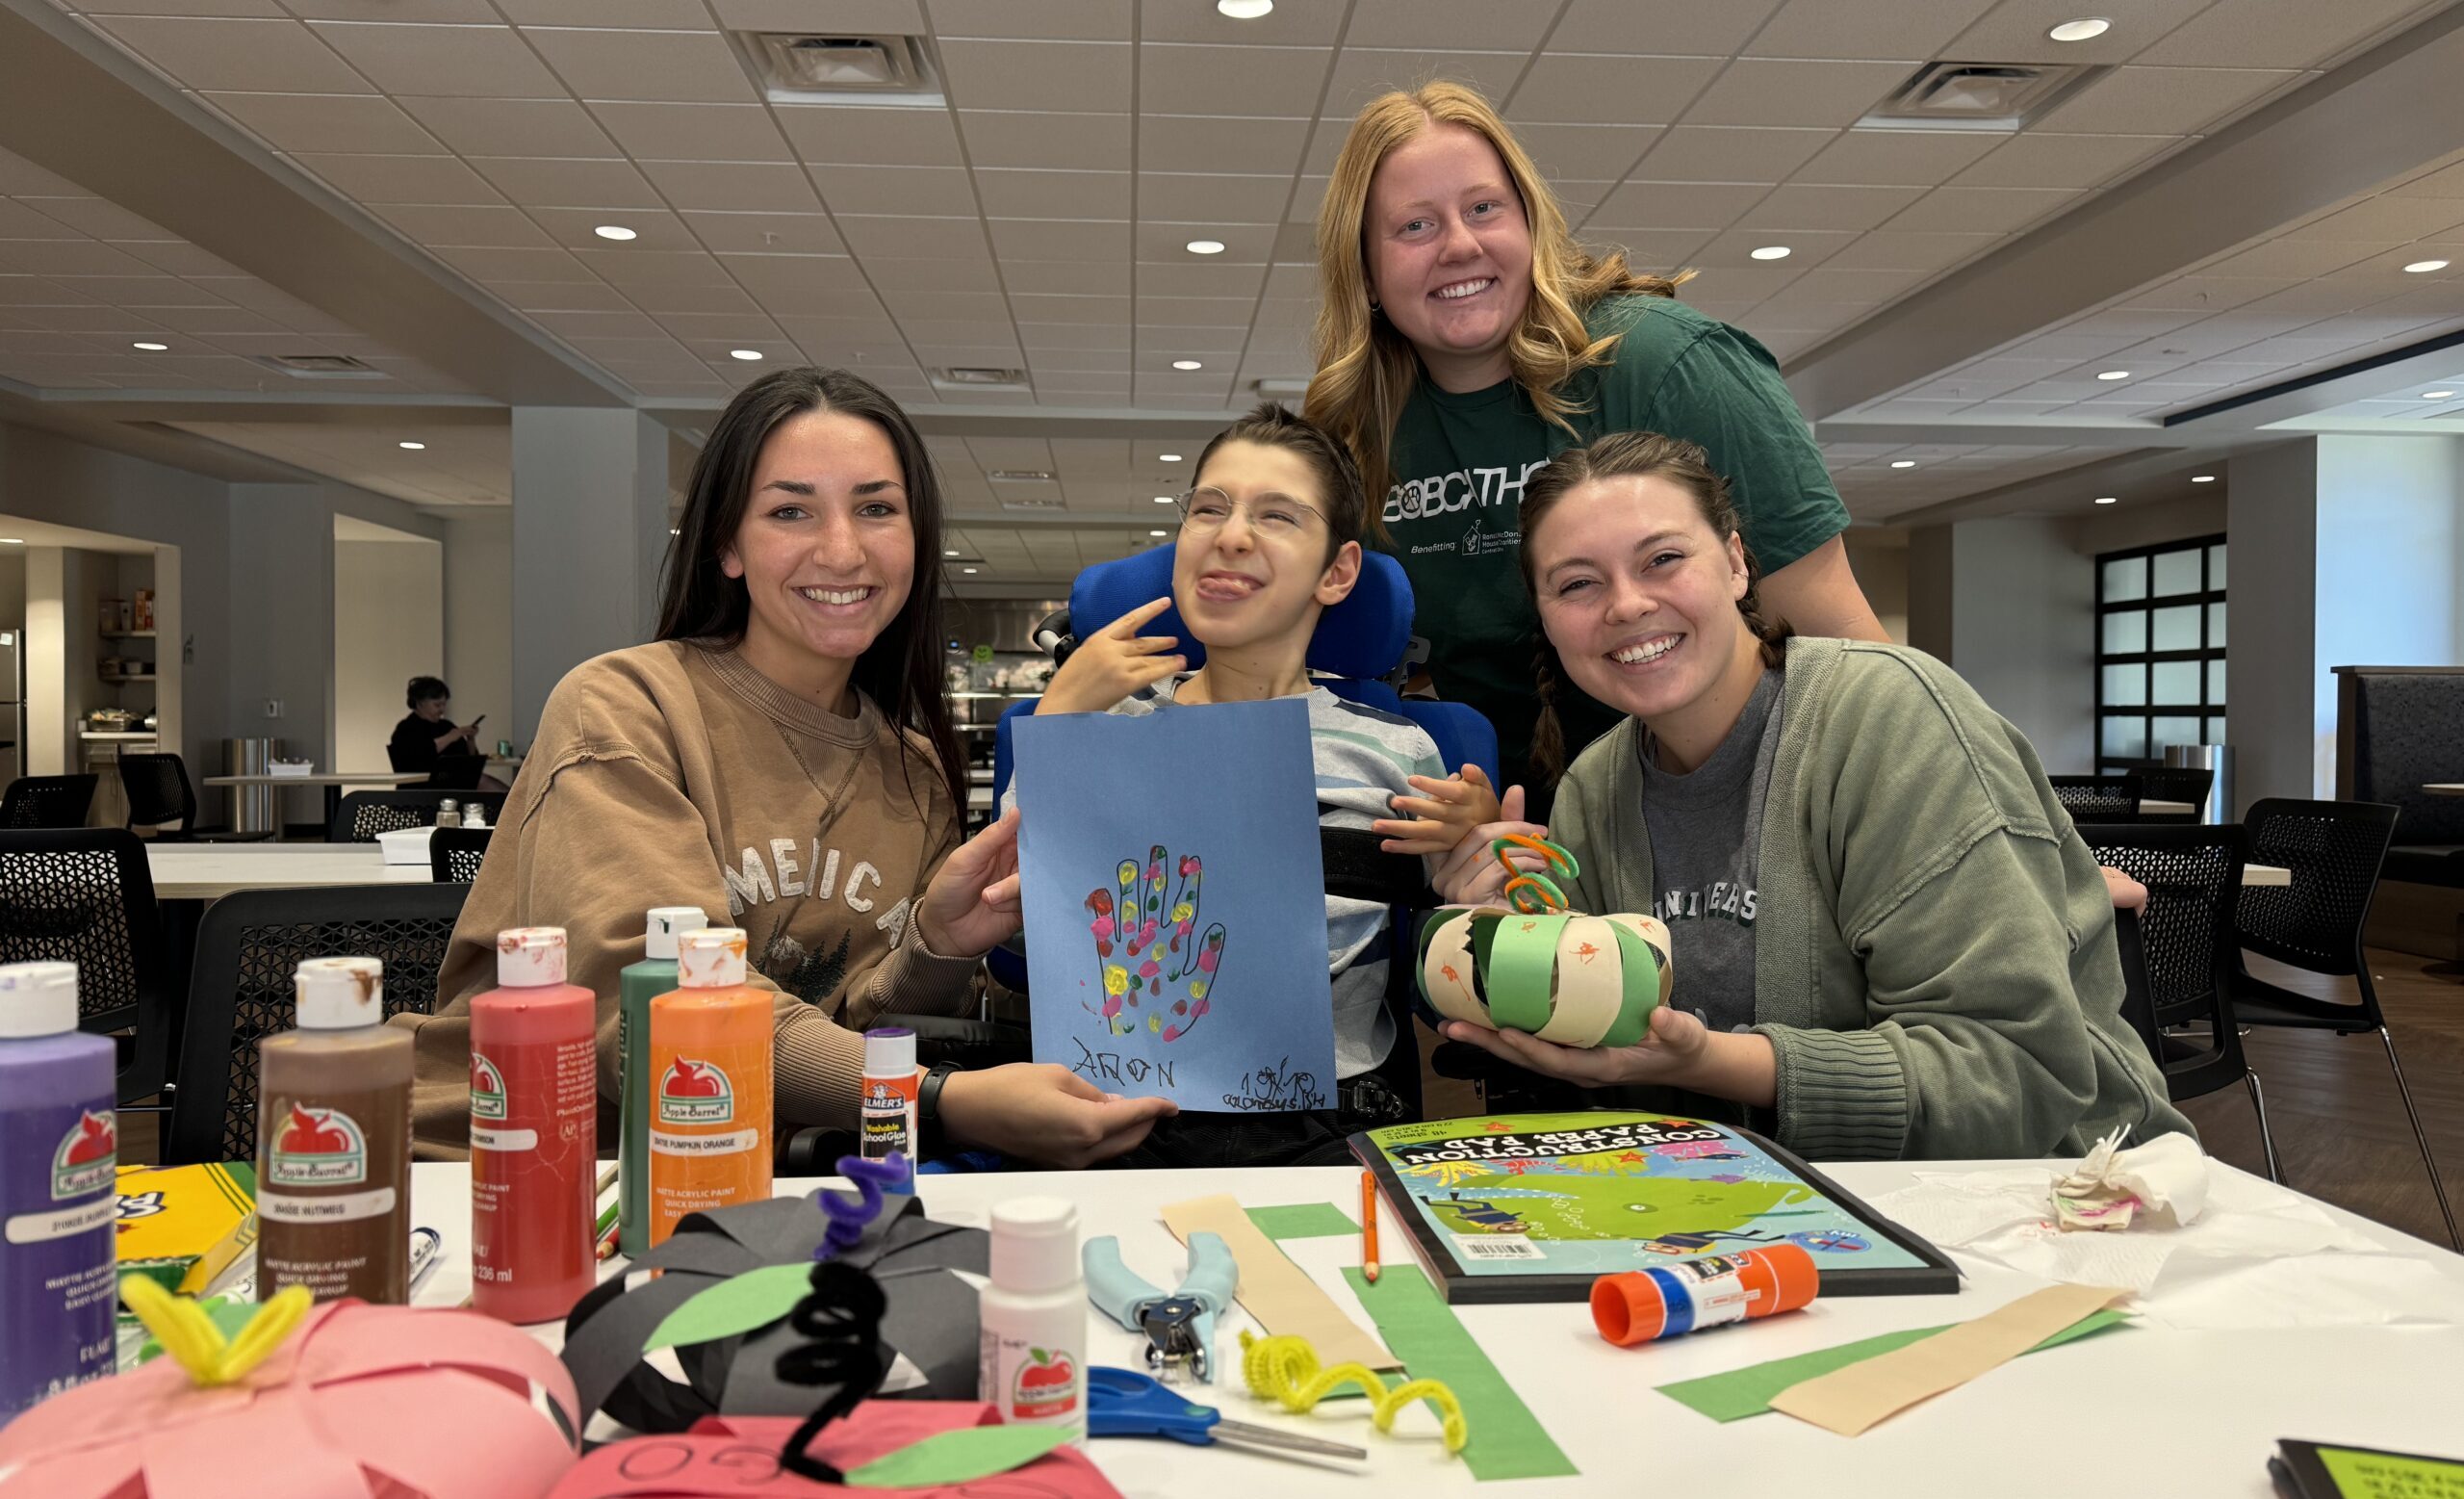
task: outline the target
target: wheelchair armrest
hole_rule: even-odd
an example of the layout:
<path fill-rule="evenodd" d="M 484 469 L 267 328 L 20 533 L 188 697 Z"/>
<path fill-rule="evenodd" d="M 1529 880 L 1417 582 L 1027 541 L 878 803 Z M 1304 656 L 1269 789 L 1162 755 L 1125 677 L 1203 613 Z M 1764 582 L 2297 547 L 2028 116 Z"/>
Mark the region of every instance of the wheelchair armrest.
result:
<path fill-rule="evenodd" d="M 968 1019 L 934 1016 L 898 1016 L 887 1021 L 913 1030 L 918 1038 L 918 1064 L 928 1067 L 951 1061 L 970 1071 L 1032 1060 L 1032 1038 L 1024 1027 Z"/>
<path fill-rule="evenodd" d="M 774 1143 L 774 1175 L 784 1178 L 835 1176 L 837 1159 L 860 1152 L 859 1140 L 853 1133 L 817 1126 L 806 1126 L 782 1134 Z"/>

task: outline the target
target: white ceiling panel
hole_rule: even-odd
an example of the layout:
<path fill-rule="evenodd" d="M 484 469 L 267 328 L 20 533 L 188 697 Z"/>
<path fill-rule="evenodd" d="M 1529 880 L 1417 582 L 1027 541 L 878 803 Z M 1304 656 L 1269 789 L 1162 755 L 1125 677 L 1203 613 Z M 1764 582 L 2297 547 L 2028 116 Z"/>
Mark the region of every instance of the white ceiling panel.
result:
<path fill-rule="evenodd" d="M 757 98 L 751 80 L 727 41 L 714 32 L 535 27 L 524 28 L 523 35 L 578 97 L 588 100 L 640 100 L 724 103 L 754 102 Z"/>
<path fill-rule="evenodd" d="M 200 96 L 215 107 L 280 150 L 407 154 L 437 152 L 446 148 L 394 102 L 377 95 L 219 92 Z"/>
<path fill-rule="evenodd" d="M 1306 118 L 1250 118 L 1149 115 L 1138 117 L 1140 169 L 1174 172 L 1258 172 L 1294 170 L 1311 124 Z"/>
<path fill-rule="evenodd" d="M 786 162 L 796 159 L 767 109 L 757 105 L 602 101 L 592 105 L 592 112 L 629 155 L 640 160 L 720 162 Z"/>
<path fill-rule="evenodd" d="M 1906 63 L 1817 60 L 1795 58 L 1743 58 L 1732 63 L 1693 103 L 1684 116 L 1688 124 L 1725 126 L 1799 126 L 1843 128 L 1867 114 L 1904 81 L 1911 69 Z"/>
<path fill-rule="evenodd" d="M 2063 104 L 2031 128 L 2045 133 L 2188 135 L 2211 130 L 2274 92 L 2297 82 L 2300 74 L 2290 70 L 2122 66 Z"/>
<path fill-rule="evenodd" d="M 1130 216 L 1133 179 L 1130 173 L 982 168 L 973 173 L 977 194 L 984 213 L 992 217 L 1112 220 L 1127 220 Z"/>
<path fill-rule="evenodd" d="M 1823 129 L 1681 125 L 1664 133 L 1636 168 L 1637 175 L 1651 180 L 1738 183 L 1779 181 L 1788 176 L 1832 139 L 1832 132 Z"/>
<path fill-rule="evenodd" d="M 639 164 L 662 198 L 679 211 L 737 211 L 760 213 L 806 214 L 820 212 L 822 206 L 804 168 L 788 163 L 688 161 L 674 162 L 646 161 Z"/>
<path fill-rule="evenodd" d="M 387 94 L 538 98 L 560 92 L 555 80 L 512 27 L 500 25 L 437 25 L 315 21 L 310 29 L 361 74 Z"/>
<path fill-rule="evenodd" d="M 1950 40 L 1993 7 L 1995 0 L 1790 0 L 1765 23 L 1745 51 L 1752 57 L 1796 59 L 1888 59 L 1912 62 L 1936 57 Z"/>
<path fill-rule="evenodd" d="M 567 98 L 538 99 L 502 99 L 404 96 L 397 101 L 449 150 L 467 156 L 546 155 L 551 157 L 621 159 L 624 154 L 578 103 Z M 339 151 L 345 148 L 337 143 L 321 149 Z"/>
<path fill-rule="evenodd" d="M 1129 170 L 1132 164 L 1131 139 L 1134 116 L 1126 113 L 1029 112 L 961 110 L 959 116 L 970 161 L 977 168 L 1109 170 Z M 1247 167 L 1229 169 L 1262 170 L 1267 163 L 1253 161 Z M 1145 168 L 1159 169 L 1151 152 Z"/>
<path fill-rule="evenodd" d="M 366 93 L 378 91 L 306 26 L 294 20 L 133 15 L 101 17 L 93 25 L 188 88 L 202 90 L 340 93 Z"/>
<path fill-rule="evenodd" d="M 810 166 L 808 172 L 829 210 L 837 215 L 964 216 L 978 213 L 978 204 L 970 175 L 960 168 L 903 168 L 834 165 Z"/>
<path fill-rule="evenodd" d="M 1725 65 L 1719 58 L 1584 55 L 1564 54 L 1551 50 L 1533 59 L 1515 93 L 1509 113 L 1514 121 L 1660 125 L 1675 122 Z"/>
<path fill-rule="evenodd" d="M 1299 116 L 1315 111 L 1330 59 L 1324 49 L 1202 45 L 1150 42 L 1138 49 L 1139 106 L 1144 113 L 1241 116 Z"/>
<path fill-rule="evenodd" d="M 504 201 L 503 195 L 461 160 L 450 156 L 339 155 L 300 153 L 291 158 L 341 193 L 363 203 L 493 204 Z"/>
<path fill-rule="evenodd" d="M 1322 114 L 1330 119 L 1348 119 L 1374 97 L 1390 91 L 1410 90 L 1438 78 L 1471 84 L 1496 101 L 1507 98 L 1530 55 L 1525 51 L 1507 52 L 1369 48 L 1347 45 L 1335 59 Z"/>
<path fill-rule="evenodd" d="M 1136 175 L 1137 211 L 1146 220 L 1163 221 L 1272 224 L 1281 222 L 1294 192 L 1294 179 L 1288 175 L 1238 175 L 1184 173 L 1148 170 Z M 1294 213 L 1314 213 L 1315 204 L 1292 203 Z M 994 174 L 979 170 L 979 180 Z"/>
<path fill-rule="evenodd" d="M 1133 51 L 1127 44 L 1107 42 L 968 39 L 944 37 L 939 50 L 952 102 L 959 107 L 977 110 L 1128 111 L 1132 100 Z"/>

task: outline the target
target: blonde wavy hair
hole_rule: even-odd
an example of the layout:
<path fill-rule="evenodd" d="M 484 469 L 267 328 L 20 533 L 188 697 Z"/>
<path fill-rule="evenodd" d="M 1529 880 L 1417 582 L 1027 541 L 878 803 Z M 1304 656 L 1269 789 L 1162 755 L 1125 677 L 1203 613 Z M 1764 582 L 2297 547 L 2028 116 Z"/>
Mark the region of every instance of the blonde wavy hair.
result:
<path fill-rule="evenodd" d="M 1583 314 L 1603 296 L 1623 292 L 1668 297 L 1683 279 L 1632 271 L 1622 250 L 1592 251 L 1576 243 L 1553 191 L 1499 115 L 1477 90 L 1456 82 L 1439 81 L 1374 98 L 1356 116 L 1332 172 L 1317 222 L 1321 303 L 1313 335 L 1317 372 L 1306 391 L 1304 416 L 1349 446 L 1365 480 L 1373 518 L 1379 516 L 1392 479 L 1388 457 L 1392 432 L 1419 376 L 1419 359 L 1410 342 L 1372 307 L 1363 230 L 1372 179 L 1388 154 L 1435 124 L 1457 124 L 1480 134 L 1498 152 L 1520 196 L 1531 243 L 1532 294 L 1506 349 L 1514 376 L 1544 419 L 1573 432 L 1567 413 L 1578 408 L 1557 391 L 1578 371 L 1612 360 L 1618 337 L 1591 338 Z"/>

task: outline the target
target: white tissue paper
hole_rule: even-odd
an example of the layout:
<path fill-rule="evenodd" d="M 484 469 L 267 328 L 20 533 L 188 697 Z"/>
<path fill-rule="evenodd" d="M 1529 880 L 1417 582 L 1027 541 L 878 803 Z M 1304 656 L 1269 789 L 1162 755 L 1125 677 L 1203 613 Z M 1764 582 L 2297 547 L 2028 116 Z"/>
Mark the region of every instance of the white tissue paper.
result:
<path fill-rule="evenodd" d="M 1917 1173 L 1919 1184 L 1868 1200 L 1875 1209 L 1946 1250 L 2055 1281 L 2125 1287 L 2135 1293 L 2130 1308 L 2160 1325 L 2182 1329 L 2464 1324 L 2464 1273 L 2444 1260 L 2389 1252 L 2401 1238 L 2389 1229 L 2384 1241 L 2345 1226 L 2297 1193 L 2239 1172 L 2213 1170 L 2188 1136 L 2167 1135 L 2145 1147 L 2091 1157 L 2069 1173 L 2039 1166 L 1980 1173 Z M 2083 1176 L 2127 1187 L 2141 1202 L 2128 1229 L 2100 1232 L 2064 1231 L 2052 1207 L 2055 1184 Z"/>

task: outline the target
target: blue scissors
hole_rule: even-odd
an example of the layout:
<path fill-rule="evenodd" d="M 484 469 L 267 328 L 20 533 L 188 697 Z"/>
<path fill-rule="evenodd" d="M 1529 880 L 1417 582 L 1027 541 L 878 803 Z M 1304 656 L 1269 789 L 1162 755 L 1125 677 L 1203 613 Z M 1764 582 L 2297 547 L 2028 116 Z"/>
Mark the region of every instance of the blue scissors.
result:
<path fill-rule="evenodd" d="M 1164 1436 L 1194 1445 L 1222 1442 L 1279 1455 L 1306 1455 L 1367 1460 L 1367 1450 L 1296 1434 L 1272 1428 L 1223 1419 L 1215 1408 L 1191 1403 L 1153 1378 L 1127 1368 L 1097 1366 L 1087 1370 L 1089 1435 L 1093 1436 Z"/>

